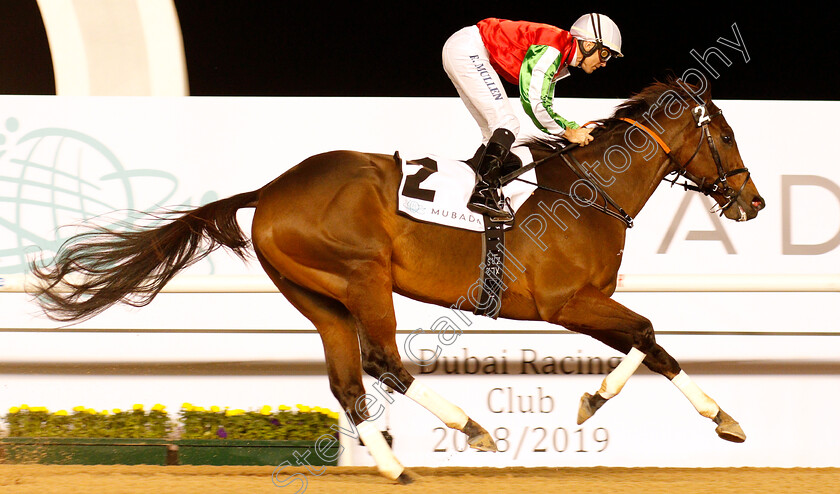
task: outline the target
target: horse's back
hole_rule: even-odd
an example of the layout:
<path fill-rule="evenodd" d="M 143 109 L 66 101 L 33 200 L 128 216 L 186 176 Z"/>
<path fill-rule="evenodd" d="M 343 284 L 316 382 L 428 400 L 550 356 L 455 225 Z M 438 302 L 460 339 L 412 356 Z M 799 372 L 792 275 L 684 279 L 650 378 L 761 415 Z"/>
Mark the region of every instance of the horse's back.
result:
<path fill-rule="evenodd" d="M 290 169 L 261 189 L 254 220 L 254 241 L 257 246 L 268 235 L 286 237 L 312 237 L 314 233 L 320 232 L 329 237 L 340 238 L 349 235 L 356 236 L 366 231 L 370 232 L 377 223 L 384 228 L 385 211 L 395 207 L 395 198 L 388 190 L 395 190 L 400 180 L 400 174 L 392 156 L 352 151 L 331 151 L 310 157 Z"/>
<path fill-rule="evenodd" d="M 337 150 L 311 156 L 288 170 L 261 189 L 261 200 L 268 200 L 270 195 L 280 193 L 292 198 L 300 195 L 316 200 L 327 200 L 339 192 L 346 186 L 373 186 L 379 188 L 385 187 L 389 184 L 396 188 L 400 179 L 400 172 L 393 156 L 344 150 Z"/>
<path fill-rule="evenodd" d="M 414 297 L 442 303 L 463 293 L 478 277 L 481 258 L 481 238 L 479 234 L 414 221 L 397 213 L 397 197 L 402 172 L 394 156 L 350 151 L 333 151 L 309 157 L 261 189 L 252 229 L 254 247 L 264 256 L 277 257 L 279 265 L 294 259 L 320 269 L 341 270 L 345 265 L 371 260 L 388 269 L 395 291 Z M 441 284 L 442 279 L 448 279 L 449 283 Z"/>

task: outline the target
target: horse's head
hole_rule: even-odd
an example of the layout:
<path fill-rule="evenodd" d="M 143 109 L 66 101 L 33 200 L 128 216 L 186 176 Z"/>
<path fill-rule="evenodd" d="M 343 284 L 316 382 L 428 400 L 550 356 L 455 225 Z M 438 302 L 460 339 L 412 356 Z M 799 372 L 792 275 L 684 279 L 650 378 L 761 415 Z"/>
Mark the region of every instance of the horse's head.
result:
<path fill-rule="evenodd" d="M 679 117 L 685 129 L 673 144 L 672 159 L 675 163 L 673 171 L 691 181 L 693 185 L 686 184 L 686 188 L 698 191 L 710 196 L 717 202 L 717 210 L 730 219 L 744 221 L 754 218 L 765 205 L 764 199 L 760 196 L 740 155 L 733 131 L 724 117 L 721 110 L 712 102 L 707 89 L 700 98 L 695 97 L 686 99 L 687 106 Z M 684 88 L 692 88 L 685 84 Z"/>
<path fill-rule="evenodd" d="M 630 123 L 654 139 L 670 158 L 669 168 L 665 171 L 683 176 L 692 183 L 679 184 L 688 189 L 698 191 L 710 196 L 717 202 L 717 210 L 730 219 L 744 221 L 754 218 L 765 205 L 765 201 L 759 194 L 739 153 L 732 128 L 727 123 L 720 110 L 711 100 L 708 87 L 699 88 L 678 79 L 670 79 L 666 82 L 653 84 L 618 107 L 612 119 Z"/>

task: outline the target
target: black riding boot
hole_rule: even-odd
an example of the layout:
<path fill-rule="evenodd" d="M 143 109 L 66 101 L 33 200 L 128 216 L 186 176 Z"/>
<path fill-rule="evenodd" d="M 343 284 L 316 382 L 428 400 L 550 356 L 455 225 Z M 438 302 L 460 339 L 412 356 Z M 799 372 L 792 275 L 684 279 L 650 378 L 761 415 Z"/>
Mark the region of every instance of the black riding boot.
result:
<path fill-rule="evenodd" d="M 510 148 L 516 138 L 510 130 L 500 128 L 495 131 L 486 146 L 479 163 L 477 171 L 478 179 L 472 195 L 467 206 L 470 211 L 487 215 L 493 222 L 506 222 L 514 220 L 511 212 L 506 210 L 499 191 L 502 165 L 510 152 Z"/>

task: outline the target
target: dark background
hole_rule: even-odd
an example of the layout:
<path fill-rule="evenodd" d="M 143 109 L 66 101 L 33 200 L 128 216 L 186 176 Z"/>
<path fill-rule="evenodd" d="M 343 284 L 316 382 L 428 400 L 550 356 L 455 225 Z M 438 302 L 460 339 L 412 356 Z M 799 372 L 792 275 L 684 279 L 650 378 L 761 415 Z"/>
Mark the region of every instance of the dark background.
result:
<path fill-rule="evenodd" d="M 715 65 L 721 77 L 712 81 L 712 95 L 719 99 L 840 100 L 835 20 L 826 12 L 807 12 L 794 7 L 764 4 L 763 10 L 731 6 L 722 1 L 678 5 L 674 2 L 626 2 L 596 7 L 572 2 L 527 2 L 527 6 L 516 6 L 514 2 L 425 2 L 321 2 L 176 0 L 185 46 L 191 95 L 200 96 L 380 96 L 445 97 L 457 95 L 441 66 L 441 47 L 452 32 L 488 16 L 550 23 L 566 29 L 589 8 L 607 14 L 617 22 L 622 32 L 625 57 L 588 76 L 577 69 L 557 86 L 558 97 L 626 98 L 655 80 L 701 66 L 689 53 L 693 48 L 701 53 L 716 45 L 733 61 L 731 67 L 716 59 Z M 48 42 L 35 0 L 5 0 L 0 18 L 0 94 L 55 94 Z M 747 63 L 741 54 L 716 42 L 719 37 L 735 41 L 732 24 L 737 24 L 750 58 Z"/>

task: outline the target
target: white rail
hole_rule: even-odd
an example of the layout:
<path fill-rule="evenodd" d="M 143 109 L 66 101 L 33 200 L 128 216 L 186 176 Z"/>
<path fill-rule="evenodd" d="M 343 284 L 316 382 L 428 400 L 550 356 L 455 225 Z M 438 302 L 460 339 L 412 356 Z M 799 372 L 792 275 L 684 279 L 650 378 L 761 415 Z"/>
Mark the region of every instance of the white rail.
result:
<path fill-rule="evenodd" d="M 618 292 L 840 292 L 840 274 L 621 274 L 616 288 Z M 272 293 L 277 291 L 271 281 L 264 275 L 183 275 L 173 279 L 163 290 L 164 293 Z M 0 275 L 0 292 L 22 293 L 33 280 L 22 275 Z"/>
<path fill-rule="evenodd" d="M 627 274 L 619 276 L 617 291 L 626 292 L 840 292 L 840 274 Z"/>

